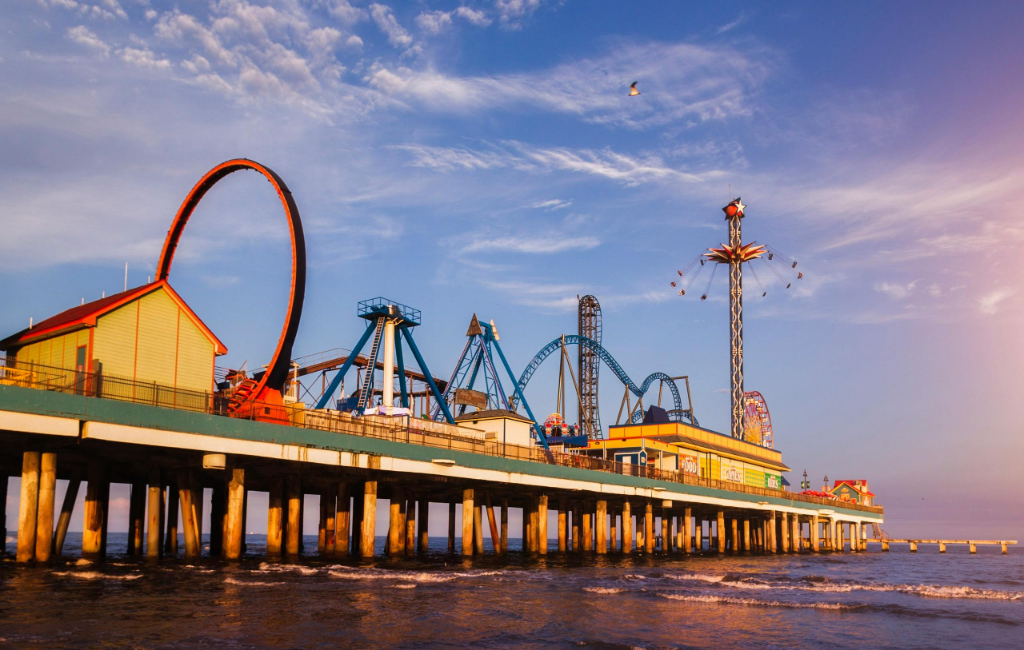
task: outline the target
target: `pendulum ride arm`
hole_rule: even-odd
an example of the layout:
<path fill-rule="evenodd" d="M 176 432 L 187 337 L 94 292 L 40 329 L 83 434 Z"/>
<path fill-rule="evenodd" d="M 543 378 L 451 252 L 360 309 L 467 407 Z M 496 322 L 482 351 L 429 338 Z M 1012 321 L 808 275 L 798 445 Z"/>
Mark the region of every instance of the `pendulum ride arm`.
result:
<path fill-rule="evenodd" d="M 368 325 L 363 334 L 354 348 L 327 388 L 322 395 L 315 408 L 320 409 L 326 408 L 330 399 L 338 389 L 345 375 L 352 365 L 373 333 L 377 329 Z"/>
<path fill-rule="evenodd" d="M 405 338 L 428 385 L 438 404 L 445 416 L 446 420 L 449 424 L 455 424 L 454 420 L 449 409 L 433 379 L 432 375 L 422 357 L 408 328 L 400 325 L 399 330 Z"/>
<path fill-rule="evenodd" d="M 401 340 L 396 340 L 395 350 L 398 369 L 402 408 L 409 409 L 409 397 L 407 387 Z"/>
<path fill-rule="evenodd" d="M 515 388 L 515 392 L 520 404 L 522 404 L 533 424 L 536 434 L 544 449 L 548 452 L 549 448 L 545 434 L 542 427 L 538 423 L 523 393 L 521 388 L 514 375 L 501 348 L 499 343 L 495 341 L 494 346 L 498 353 L 500 359 Z"/>

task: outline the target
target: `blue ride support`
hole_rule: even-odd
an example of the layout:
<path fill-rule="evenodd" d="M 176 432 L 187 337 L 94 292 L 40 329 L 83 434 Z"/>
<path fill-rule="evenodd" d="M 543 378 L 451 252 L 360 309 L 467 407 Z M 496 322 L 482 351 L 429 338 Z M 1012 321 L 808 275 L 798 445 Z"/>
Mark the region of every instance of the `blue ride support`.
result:
<path fill-rule="evenodd" d="M 370 337 L 375 332 L 376 327 L 368 324 L 367 328 L 350 354 L 329 385 L 317 403 L 315 409 L 321 409 L 326 408 L 330 399 L 338 389 L 346 373 L 351 367 Z"/>
<path fill-rule="evenodd" d="M 450 411 L 446 403 L 417 347 L 411 333 L 407 327 L 403 325 L 398 328 L 407 341 L 431 391 L 442 410 L 448 423 L 454 425 L 455 423 Z"/>
<path fill-rule="evenodd" d="M 401 398 L 401 402 L 402 408 L 409 409 L 409 397 L 405 373 L 401 340 L 399 339 L 396 343 L 395 349 Z"/>

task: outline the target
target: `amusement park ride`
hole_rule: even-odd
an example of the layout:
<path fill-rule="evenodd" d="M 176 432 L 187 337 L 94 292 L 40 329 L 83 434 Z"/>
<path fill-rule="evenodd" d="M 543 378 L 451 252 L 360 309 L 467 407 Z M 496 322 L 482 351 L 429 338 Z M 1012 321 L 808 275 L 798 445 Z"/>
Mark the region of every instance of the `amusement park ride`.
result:
<path fill-rule="evenodd" d="M 217 182 L 233 172 L 247 169 L 259 172 L 273 185 L 284 209 L 291 233 L 292 265 L 288 309 L 276 349 L 266 369 L 249 377 L 244 372 L 230 371 L 235 380 L 225 384 L 221 394 L 231 415 L 279 421 L 289 387 L 293 388 L 291 401 L 298 401 L 296 388 L 303 378 L 319 373 L 324 384 L 314 408 L 336 408 L 361 414 L 412 415 L 410 398 L 425 397 L 430 419 L 454 424 L 453 410 L 462 416 L 469 405 L 481 410 L 517 411 L 521 405 L 532 423 L 536 440 L 547 449 L 550 442 L 581 446 L 603 436 L 598 405 L 599 364 L 603 361 L 625 388 L 617 422 L 625 409 L 627 422 L 638 423 L 644 418 L 643 399 L 657 381 L 659 408 L 665 385 L 673 399 L 668 418 L 699 426 L 693 412 L 688 377 L 654 372 L 637 385 L 602 344 L 602 314 L 596 297 L 588 295 L 579 300 L 578 334 L 563 334 L 540 349 L 517 380 L 500 346 L 495 322 L 480 323 L 474 314 L 467 335 L 467 342 L 448 382 L 435 381 L 415 342 L 411 330 L 421 324 L 421 311 L 380 297 L 358 302 L 357 315 L 368 322 L 355 347 L 347 354 L 323 354 L 305 365 L 290 360 L 302 310 L 305 284 L 305 243 L 298 209 L 284 181 L 269 168 L 250 160 L 235 158 L 212 169 L 194 186 L 174 217 L 157 266 L 157 280 L 167 279 L 181 234 L 200 200 Z M 745 207 L 738 198 L 724 208 L 729 226 L 729 244 L 707 250 L 678 276 L 690 286 L 706 263 L 728 264 L 730 275 L 731 391 L 733 436 L 770 447 L 773 443 L 771 421 L 765 401 L 758 392 L 743 392 L 742 321 L 742 265 L 765 257 L 787 259 L 763 245 L 741 243 L 740 229 Z M 560 358 L 558 409 L 542 424 L 537 420 L 525 397 L 527 385 L 542 362 L 557 351 Z M 568 426 L 563 415 L 566 409 L 565 372 L 567 366 L 578 401 L 578 427 Z M 344 397 L 344 376 L 354 366 L 362 368 L 358 392 Z M 422 373 L 404 368 L 403 337 Z M 510 399 L 494 361 L 495 351 L 512 388 Z M 427 390 L 419 394 L 409 390 L 408 380 L 425 382 Z M 684 409 L 676 380 L 685 380 L 688 404 Z M 578 376 L 574 371 L 566 348 L 576 345 Z M 394 383 L 397 367 L 400 407 L 394 405 Z M 379 390 L 374 382 L 377 369 L 384 374 Z M 362 357 L 361 351 L 373 339 L 368 354 Z M 328 385 L 326 379 L 328 372 L 336 372 Z M 696 267 L 698 272 L 688 277 L 689 271 Z"/>

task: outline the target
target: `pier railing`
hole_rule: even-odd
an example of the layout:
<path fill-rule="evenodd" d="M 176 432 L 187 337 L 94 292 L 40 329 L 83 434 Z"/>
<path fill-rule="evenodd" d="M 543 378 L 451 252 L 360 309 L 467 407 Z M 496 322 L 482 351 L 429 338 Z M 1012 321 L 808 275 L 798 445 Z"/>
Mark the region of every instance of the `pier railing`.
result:
<path fill-rule="evenodd" d="M 883 508 L 696 476 L 682 472 L 619 462 L 585 455 L 545 450 L 539 447 L 508 444 L 493 439 L 465 436 L 439 431 L 432 421 L 406 416 L 389 417 L 377 416 L 355 417 L 346 413 L 324 410 L 309 410 L 301 406 L 255 402 L 243 418 L 308 429 L 368 437 L 438 448 L 617 474 L 698 486 L 763 497 L 771 497 L 880 514 Z M 100 373 L 80 371 L 36 364 L 12 364 L 13 360 L 0 357 L 0 385 L 12 385 L 224 416 L 228 416 L 226 400 L 209 392 L 187 390 Z"/>

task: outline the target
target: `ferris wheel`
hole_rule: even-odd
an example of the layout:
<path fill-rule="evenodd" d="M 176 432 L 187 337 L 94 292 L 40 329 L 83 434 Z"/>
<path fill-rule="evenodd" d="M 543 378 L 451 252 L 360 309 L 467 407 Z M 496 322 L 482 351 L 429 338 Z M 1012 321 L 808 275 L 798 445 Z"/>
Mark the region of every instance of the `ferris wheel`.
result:
<path fill-rule="evenodd" d="M 756 391 L 749 391 L 744 393 L 744 416 L 743 420 L 744 432 L 744 439 L 748 442 L 769 448 L 773 448 L 773 430 L 769 411 L 766 402 L 761 394 Z"/>

